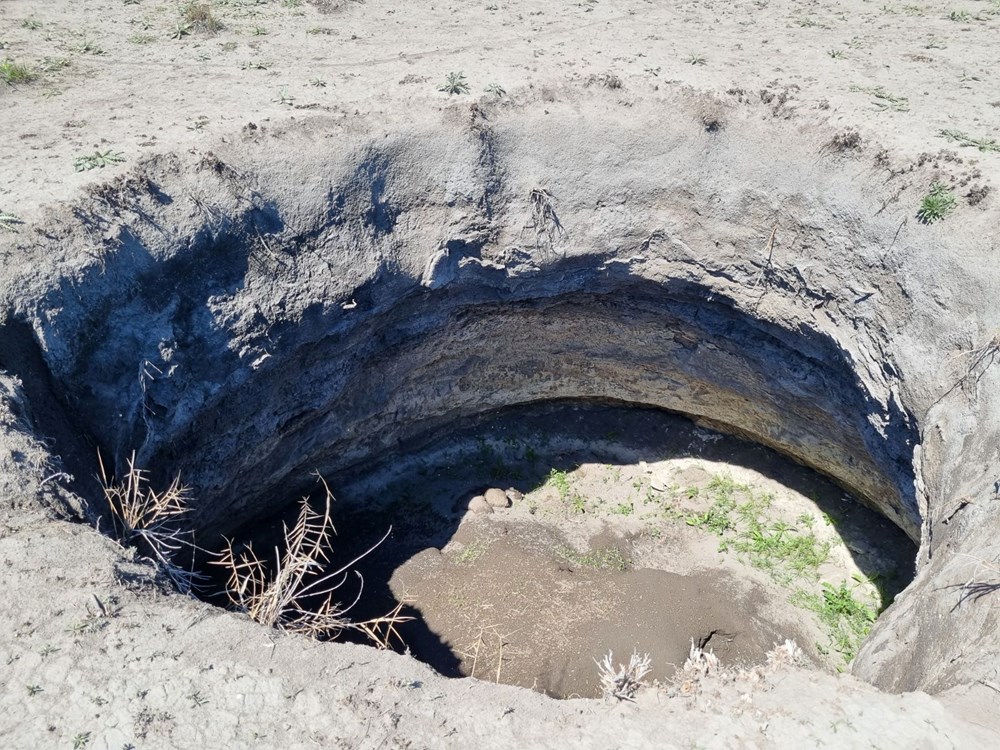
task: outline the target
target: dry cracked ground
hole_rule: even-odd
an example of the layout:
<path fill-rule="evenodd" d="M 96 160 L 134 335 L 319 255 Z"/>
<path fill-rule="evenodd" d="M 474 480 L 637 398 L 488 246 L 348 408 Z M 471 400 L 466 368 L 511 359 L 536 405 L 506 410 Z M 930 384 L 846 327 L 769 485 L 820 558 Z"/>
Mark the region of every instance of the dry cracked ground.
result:
<path fill-rule="evenodd" d="M 85 0 L 78 2 L 0 2 L 0 665 L 0 742 L 4 747 L 127 748 L 578 748 L 995 748 L 1000 736 L 1000 513 L 1000 304 L 1000 88 L 1000 5 L 995 0 L 791 2 L 304 0 Z M 337 643 L 292 632 L 297 612 L 270 628 L 213 561 L 253 544 L 271 575 L 304 496 L 322 511 L 320 475 L 332 492 L 334 596 L 357 622 L 397 610 L 407 621 L 375 628 L 388 650 L 349 629 Z M 115 488 L 133 464 L 156 493 L 183 482 L 184 514 L 124 525 Z M 601 695 L 601 660 L 612 651 L 611 667 L 649 653 L 651 670 L 627 701 Z"/>

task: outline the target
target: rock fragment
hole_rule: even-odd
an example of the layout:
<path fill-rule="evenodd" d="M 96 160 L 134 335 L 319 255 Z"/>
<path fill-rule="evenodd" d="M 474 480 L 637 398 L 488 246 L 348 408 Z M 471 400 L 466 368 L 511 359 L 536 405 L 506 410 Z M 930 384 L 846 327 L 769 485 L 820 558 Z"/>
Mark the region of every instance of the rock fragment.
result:
<path fill-rule="evenodd" d="M 483 495 L 477 495 L 470 500 L 468 506 L 469 510 L 477 514 L 488 514 L 493 513 L 493 508 L 487 501 Z"/>
<path fill-rule="evenodd" d="M 511 502 L 504 490 L 496 488 L 489 488 L 485 494 L 485 501 L 491 506 L 495 508 L 506 508 L 510 506 Z"/>

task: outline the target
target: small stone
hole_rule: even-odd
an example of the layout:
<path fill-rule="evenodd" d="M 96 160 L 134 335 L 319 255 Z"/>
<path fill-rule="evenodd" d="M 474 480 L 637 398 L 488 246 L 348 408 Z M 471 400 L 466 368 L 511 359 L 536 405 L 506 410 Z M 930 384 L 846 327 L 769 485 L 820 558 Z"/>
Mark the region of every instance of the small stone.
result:
<path fill-rule="evenodd" d="M 469 510 L 477 514 L 488 514 L 493 513 L 493 508 L 487 501 L 485 497 L 481 495 L 477 495 L 470 500 L 468 506 Z"/>
<path fill-rule="evenodd" d="M 505 494 L 508 499 L 512 502 L 519 502 L 524 499 L 523 493 L 516 489 L 512 487 L 507 489 Z"/>
<path fill-rule="evenodd" d="M 495 508 L 505 508 L 510 506 L 511 502 L 508 498 L 506 493 L 502 490 L 497 488 L 489 488 L 485 494 L 485 499 L 488 504 Z"/>

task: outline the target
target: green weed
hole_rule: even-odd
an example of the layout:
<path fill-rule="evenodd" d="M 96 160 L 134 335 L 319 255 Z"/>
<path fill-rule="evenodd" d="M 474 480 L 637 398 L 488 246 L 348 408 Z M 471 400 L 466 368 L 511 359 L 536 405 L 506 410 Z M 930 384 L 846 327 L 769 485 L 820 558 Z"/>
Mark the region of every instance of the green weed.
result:
<path fill-rule="evenodd" d="M 927 224 L 943 219 L 956 208 L 956 201 L 953 191 L 942 183 L 934 182 L 929 191 L 922 199 L 917 215 L 918 220 L 922 223 Z"/>
<path fill-rule="evenodd" d="M 908 99 L 904 97 L 895 96 L 881 86 L 867 87 L 852 86 L 850 90 L 856 92 L 860 92 L 868 94 L 875 99 L 874 103 L 876 107 L 882 110 L 905 111 L 909 111 Z"/>
<path fill-rule="evenodd" d="M 124 162 L 125 158 L 123 154 L 119 152 L 115 152 L 109 149 L 105 151 L 96 151 L 92 154 L 79 156 L 74 161 L 74 168 L 76 172 L 86 171 L 97 168 L 103 168 L 107 166 Z"/>
<path fill-rule="evenodd" d="M 17 232 L 16 225 L 20 225 L 24 223 L 20 218 L 12 214 L 0 211 L 0 229 L 12 232 Z"/>
<path fill-rule="evenodd" d="M 877 617 L 877 612 L 872 603 L 866 603 L 855 597 L 853 592 L 844 581 L 837 587 L 823 581 L 820 594 L 799 590 L 791 598 L 792 603 L 814 612 L 826 627 L 830 637 L 832 646 L 843 658 L 845 665 L 851 662 L 864 639 L 868 634 Z"/>
<path fill-rule="evenodd" d="M 554 468 L 550 470 L 546 483 L 555 489 L 559 495 L 560 499 L 564 501 L 568 499 L 571 491 L 567 472 L 558 470 Z"/>
<path fill-rule="evenodd" d="M 469 93 L 470 89 L 463 72 L 451 72 L 446 77 L 445 82 L 437 89 L 450 95 L 448 96 Z"/>
<path fill-rule="evenodd" d="M 957 143 L 963 147 L 973 147 L 982 152 L 1000 152 L 1000 144 L 996 139 L 978 138 L 973 137 L 959 131 L 951 130 L 940 130 L 939 135 Z"/>

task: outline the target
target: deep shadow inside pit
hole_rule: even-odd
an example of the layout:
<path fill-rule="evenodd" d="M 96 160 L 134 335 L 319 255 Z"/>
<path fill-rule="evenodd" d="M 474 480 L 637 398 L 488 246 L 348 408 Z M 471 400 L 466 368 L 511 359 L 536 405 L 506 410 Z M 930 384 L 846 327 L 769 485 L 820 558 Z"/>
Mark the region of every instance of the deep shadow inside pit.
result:
<path fill-rule="evenodd" d="M 712 648 L 726 664 L 759 663 L 768 649 L 788 636 L 796 639 L 820 666 L 837 664 L 808 622 L 816 615 L 788 603 L 798 588 L 719 550 L 722 539 L 701 523 L 698 485 L 706 494 L 732 472 L 760 478 L 760 491 L 793 496 L 815 509 L 815 515 L 843 545 L 846 559 L 830 559 L 817 574 L 835 581 L 867 578 L 879 585 L 879 611 L 912 579 L 915 547 L 902 531 L 820 475 L 761 446 L 696 426 L 684 417 L 659 410 L 607 403 L 552 402 L 507 408 L 461 426 L 444 435 L 430 435 L 356 473 L 328 478 L 337 498 L 333 516 L 338 532 L 335 565 L 364 552 L 391 526 L 392 532 L 381 546 L 355 566 L 364 579 L 364 594 L 350 614 L 355 621 L 383 615 L 402 600 L 411 621 L 398 627 L 404 649 L 448 677 L 471 676 L 530 687 L 558 697 L 598 695 L 596 658 L 611 650 L 623 661 L 634 648 L 653 657 L 653 677 L 667 680 L 682 663 L 692 642 Z M 290 498 L 286 510 L 266 523 L 239 531 L 237 538 L 267 550 L 279 543 L 282 523 L 293 523 L 299 498 Z M 480 515 L 468 510 L 469 499 L 491 487 L 519 490 L 511 507 Z M 345 585 L 343 600 L 354 598 L 353 581 Z"/>

